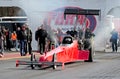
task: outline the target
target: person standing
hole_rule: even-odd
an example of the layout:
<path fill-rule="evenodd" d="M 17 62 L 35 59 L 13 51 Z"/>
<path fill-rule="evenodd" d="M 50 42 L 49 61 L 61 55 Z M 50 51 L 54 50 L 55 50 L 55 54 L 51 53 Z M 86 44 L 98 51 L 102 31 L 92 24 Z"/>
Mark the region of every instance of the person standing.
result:
<path fill-rule="evenodd" d="M 5 37 L 6 35 L 6 47 L 8 51 L 11 51 L 12 42 L 11 39 L 11 33 L 9 29 L 10 28 L 6 28 Z"/>
<path fill-rule="evenodd" d="M 32 39 L 32 32 L 30 28 L 29 29 L 27 24 L 26 26 L 27 36 L 27 46 L 29 54 L 33 53 L 32 52 L 32 45 L 31 47 Z"/>
<path fill-rule="evenodd" d="M 38 35 L 37 40 L 38 38 L 39 46 L 40 54 L 43 54 L 45 51 L 46 40 L 47 36 L 47 32 L 44 28 L 42 24 L 41 27 L 38 31 Z"/>
<path fill-rule="evenodd" d="M 21 28 L 19 27 L 17 27 L 16 34 L 17 34 L 16 47 L 17 51 L 16 49 L 17 52 L 20 47 L 20 40 L 21 36 L 20 38 Z"/>
<path fill-rule="evenodd" d="M 38 36 L 39 34 L 38 33 L 41 28 L 39 26 L 35 32 L 35 39 L 38 43 Z"/>
<path fill-rule="evenodd" d="M 21 56 L 25 56 L 27 52 L 26 47 L 27 49 L 27 34 L 25 30 L 26 30 L 25 26 L 24 25 L 21 27 L 20 34 L 20 52 Z"/>
<path fill-rule="evenodd" d="M 4 40 L 2 32 L 0 30 L 0 57 L 4 57 L 3 53 L 4 51 L 4 43 L 3 42 Z"/>
<path fill-rule="evenodd" d="M 37 45 L 38 49 L 37 47 L 38 51 L 36 52 L 39 52 L 40 48 L 39 50 L 40 46 L 39 48 L 39 40 L 38 39 L 39 33 L 38 33 L 40 29 L 40 28 L 39 26 L 35 32 L 35 40 L 37 41 Z"/>
<path fill-rule="evenodd" d="M 12 35 L 11 33 L 11 37 L 13 48 L 15 48 L 17 51 L 16 47 L 17 35 L 15 31 L 13 31 Z"/>
<path fill-rule="evenodd" d="M 112 32 L 111 31 L 111 36 L 110 41 L 112 44 L 112 50 L 113 52 L 117 52 L 118 48 L 117 42 L 118 38 L 118 33 L 114 28 Z"/>

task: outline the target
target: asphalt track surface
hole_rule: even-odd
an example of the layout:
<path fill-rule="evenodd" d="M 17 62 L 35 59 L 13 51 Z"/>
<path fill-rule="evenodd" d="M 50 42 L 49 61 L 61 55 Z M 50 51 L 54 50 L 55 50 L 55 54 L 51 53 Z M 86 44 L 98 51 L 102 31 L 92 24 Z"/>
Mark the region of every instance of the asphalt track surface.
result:
<path fill-rule="evenodd" d="M 91 62 L 83 62 L 83 61 L 71 63 L 65 65 L 65 69 L 63 70 L 62 71 L 61 67 L 57 67 L 56 71 L 51 68 L 41 69 L 37 68 L 33 70 L 28 66 L 24 65 L 22 65 L 16 68 L 15 63 L 15 61 L 19 59 L 20 60 L 24 60 L 29 61 L 29 54 L 28 56 L 20 57 L 15 56 L 9 59 L 0 60 L 0 79 L 120 79 L 120 52 L 115 53 L 114 51 L 114 53 L 108 52 L 109 53 L 101 52 L 96 52 L 94 58 L 94 62 L 90 63 Z"/>

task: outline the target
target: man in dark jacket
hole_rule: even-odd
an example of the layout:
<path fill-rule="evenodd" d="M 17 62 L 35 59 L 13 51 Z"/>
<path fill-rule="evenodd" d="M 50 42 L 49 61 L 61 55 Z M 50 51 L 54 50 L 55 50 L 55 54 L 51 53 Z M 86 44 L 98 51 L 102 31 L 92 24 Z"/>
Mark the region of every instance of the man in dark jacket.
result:
<path fill-rule="evenodd" d="M 39 33 L 38 33 L 41 28 L 39 26 L 35 32 L 35 40 L 38 41 L 38 37 Z"/>
<path fill-rule="evenodd" d="M 45 47 L 46 43 L 47 33 L 43 26 L 43 24 L 40 29 L 39 29 L 37 34 L 38 36 L 37 35 L 39 46 L 40 54 L 43 54 L 45 51 Z"/>
<path fill-rule="evenodd" d="M 27 41 L 28 51 L 30 55 L 32 52 L 32 45 L 31 47 L 32 39 L 32 32 L 30 28 L 26 27 L 27 35 Z"/>
<path fill-rule="evenodd" d="M 21 56 L 25 56 L 27 52 L 27 49 L 26 51 L 27 47 L 27 34 L 25 30 L 26 30 L 25 26 L 22 26 L 20 32 L 20 52 Z"/>

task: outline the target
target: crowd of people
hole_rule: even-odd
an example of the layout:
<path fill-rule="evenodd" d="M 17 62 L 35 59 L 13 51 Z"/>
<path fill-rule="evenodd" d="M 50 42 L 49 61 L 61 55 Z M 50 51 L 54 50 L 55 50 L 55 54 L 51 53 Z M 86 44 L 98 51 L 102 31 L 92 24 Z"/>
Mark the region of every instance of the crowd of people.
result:
<path fill-rule="evenodd" d="M 24 24 L 20 27 L 16 27 L 18 28 L 14 31 L 12 32 L 8 29 L 10 28 L 1 28 L 0 33 L 0 57 L 3 57 L 4 55 L 4 51 L 13 51 L 10 49 L 14 48 L 17 50 L 15 51 L 20 51 L 20 55 L 23 56 L 25 56 L 27 53 L 28 51 L 30 55 L 32 51 L 31 43 L 32 41 L 32 32 L 30 28 L 29 28 L 27 24 Z"/>
<path fill-rule="evenodd" d="M 19 51 L 21 56 L 26 56 L 27 53 L 31 54 L 32 52 L 32 45 L 31 47 L 32 39 L 32 32 L 28 25 L 29 24 L 24 24 L 20 27 L 16 27 L 18 28 L 14 31 L 12 32 L 8 29 L 10 28 L 1 28 L 0 31 L 0 57 L 3 57 L 4 56 L 4 52 L 5 50 L 7 51 L 11 51 L 11 48 L 13 48 L 17 51 Z M 39 52 L 41 55 L 48 51 L 50 51 L 52 48 L 52 46 L 55 41 L 48 32 L 44 26 L 45 25 L 42 25 L 38 27 L 38 28 L 35 32 L 35 40 L 36 40 L 38 44 L 38 48 Z M 87 28 L 86 29 L 84 34 L 82 29 L 80 29 L 76 31 L 75 27 L 74 29 L 66 31 L 66 34 L 69 35 L 70 35 L 76 39 L 77 37 L 77 39 L 81 39 L 83 38 L 87 39 L 92 38 L 90 37 L 95 35 L 89 30 L 91 29 Z M 115 29 L 111 32 L 111 36 L 110 40 L 112 47 L 112 51 L 115 52 L 113 51 L 117 52 L 118 48 L 118 33 Z M 61 30 L 59 29 L 57 29 L 57 33 L 55 34 L 57 38 L 58 44 L 60 44 L 62 40 L 61 36 L 62 34 Z"/>
<path fill-rule="evenodd" d="M 11 48 L 15 48 L 16 51 L 19 51 L 21 56 L 26 56 L 27 52 L 30 54 L 32 53 L 32 45 L 31 47 L 32 39 L 32 32 L 28 25 L 26 24 L 24 24 L 20 27 L 16 27 L 18 28 L 14 31 L 12 32 L 8 29 L 10 28 L 5 28 L 0 30 L 0 55 L 3 56 L 4 52 L 4 50 L 11 51 Z M 53 36 L 49 33 L 48 32 L 45 28 L 44 25 L 40 25 L 42 26 L 39 26 L 37 30 L 35 32 L 35 40 L 37 41 L 38 45 L 38 49 L 40 54 L 44 54 L 46 52 L 51 50 L 52 48 L 53 43 L 55 42 L 54 37 L 51 37 Z M 83 33 L 81 30 L 77 31 L 75 30 L 77 29 L 74 29 L 70 31 L 69 30 L 65 33 L 69 35 L 70 35 L 75 38 L 80 37 L 78 38 L 82 38 L 81 35 L 82 37 Z M 60 45 L 62 40 L 61 36 L 62 34 L 61 30 L 59 29 L 56 30 L 59 32 L 55 33 L 55 34 L 57 38 L 58 45 Z M 87 35 L 89 35 L 88 33 Z"/>

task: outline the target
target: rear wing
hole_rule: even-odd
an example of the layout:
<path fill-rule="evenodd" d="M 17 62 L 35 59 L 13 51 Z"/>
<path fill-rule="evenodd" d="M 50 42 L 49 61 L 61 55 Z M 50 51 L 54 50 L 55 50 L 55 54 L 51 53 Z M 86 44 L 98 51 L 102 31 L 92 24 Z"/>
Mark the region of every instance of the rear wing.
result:
<path fill-rule="evenodd" d="M 100 15 L 101 14 L 101 10 L 91 9 L 76 9 L 78 8 L 74 9 L 67 8 L 66 10 L 65 8 L 64 14 L 69 14 L 82 15 Z"/>
<path fill-rule="evenodd" d="M 73 9 L 69 8 L 66 8 L 64 12 L 64 19 L 66 19 L 66 15 L 72 15 L 70 14 L 75 15 L 99 15 L 101 18 L 101 10 L 95 9 L 84 9 L 72 8 Z"/>

